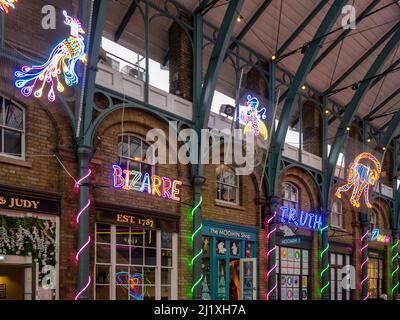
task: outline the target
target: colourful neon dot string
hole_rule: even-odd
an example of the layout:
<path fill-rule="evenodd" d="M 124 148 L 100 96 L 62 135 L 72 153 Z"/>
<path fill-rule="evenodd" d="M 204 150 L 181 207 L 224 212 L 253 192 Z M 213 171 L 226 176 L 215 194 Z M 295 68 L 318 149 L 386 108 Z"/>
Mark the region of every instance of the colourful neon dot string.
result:
<path fill-rule="evenodd" d="M 9 8 L 13 8 L 14 10 L 15 6 L 14 3 L 16 3 L 19 1 L 17 0 L 0 0 L 0 10 L 6 13 L 6 14 L 9 13 Z"/>
<path fill-rule="evenodd" d="M 78 261 L 79 263 L 79 259 L 82 252 L 86 249 L 87 249 L 91 241 L 91 237 L 89 235 L 88 238 L 86 242 L 78 249 L 75 258 L 77 263 Z M 80 219 L 83 213 L 87 213 L 88 208 L 90 207 L 91 202 L 89 199 L 85 206 L 79 211 L 76 217 L 76 221 L 79 226 L 80 220 Z M 89 178 L 92 172 L 89 168 L 89 172 L 85 175 L 75 183 L 74 190 L 79 191 L 80 186 L 82 185 L 83 181 Z M 75 297 L 75 300 L 78 300 L 82 294 L 89 286 L 91 282 L 91 277 L 89 276 L 86 284 L 78 293 Z"/>
<path fill-rule="evenodd" d="M 23 66 L 20 71 L 16 71 L 14 74 L 17 79 L 14 85 L 21 90 L 22 95 L 29 98 L 34 92 L 34 97 L 39 98 L 42 96 L 45 86 L 49 84 L 48 100 L 52 103 L 55 99 L 54 89 L 55 85 L 58 92 L 64 92 L 65 89 L 59 77 L 61 74 L 66 84 L 71 87 L 78 84 L 79 80 L 75 70 L 77 61 L 86 62 L 85 46 L 84 39 L 81 34 L 85 33 L 81 26 L 81 22 L 77 19 L 69 16 L 64 10 L 63 12 L 65 18 L 64 23 L 70 27 L 70 35 L 54 47 L 48 59 L 44 64 L 30 67 L 28 66 Z M 41 83 L 35 91 L 37 82 Z"/>
<path fill-rule="evenodd" d="M 321 282 L 323 281 L 323 277 L 325 273 L 329 271 L 330 266 L 329 261 L 329 256 L 327 259 L 327 263 L 324 267 L 322 264 L 324 260 L 323 259 L 324 255 L 328 255 L 330 246 L 328 241 L 326 246 L 321 251 L 319 256 L 321 264 L 321 270 L 320 274 Z M 320 290 L 320 295 L 322 299 L 324 292 L 324 291 L 328 289 L 330 285 L 329 279 L 326 283 L 322 283 L 322 286 Z M 327 230 L 329 227 L 329 225 L 327 225 L 320 229 L 320 236 L 322 240 L 323 234 L 323 232 L 327 232 Z"/>
<path fill-rule="evenodd" d="M 363 247 L 363 242 L 366 237 L 368 236 L 369 232 L 368 230 L 361 238 L 360 241 L 361 249 L 360 251 L 361 255 L 361 259 L 362 259 L 364 251 L 367 250 L 368 246 L 368 240 L 364 246 Z M 360 266 L 361 275 L 362 277 L 363 269 L 368 262 L 368 256 L 367 254 L 365 260 L 363 260 Z M 361 291 L 362 291 L 363 284 L 367 281 L 368 281 L 368 272 L 366 272 L 366 276 L 362 279 L 360 283 Z M 363 300 L 367 300 L 369 296 L 369 292 L 368 291 L 365 297 L 362 297 Z"/>
<path fill-rule="evenodd" d="M 399 267 L 398 262 L 396 267 L 395 268 L 395 263 L 397 260 L 399 256 L 398 248 L 399 242 L 398 240 L 396 243 L 395 242 L 391 248 L 392 250 L 392 260 L 391 258 L 393 270 L 391 274 L 391 278 L 394 279 L 395 275 L 399 272 Z M 391 290 L 392 297 L 395 298 L 394 295 L 395 291 L 399 286 L 399 281 L 397 277 L 396 283 L 393 283 L 393 287 Z"/>
<path fill-rule="evenodd" d="M 277 246 L 276 245 L 268 251 L 268 245 L 270 241 L 270 236 L 277 231 L 277 228 L 275 227 L 270 230 L 270 227 L 273 222 L 273 221 L 277 214 L 275 210 L 273 215 L 267 220 L 265 225 L 266 231 L 265 244 L 267 249 L 265 254 L 267 270 L 268 268 L 270 256 L 272 252 L 276 252 L 277 248 Z M 266 283 L 268 287 L 268 285 L 271 273 L 277 268 L 276 260 L 275 258 L 274 264 L 271 269 L 266 272 Z M 267 288 L 269 289 L 265 297 L 266 300 L 270 300 L 270 296 L 277 288 L 277 283 L 275 282 L 274 286 L 271 288 Z"/>
<path fill-rule="evenodd" d="M 203 251 L 202 247 L 198 252 L 194 253 L 194 255 L 189 264 L 191 267 L 195 264 L 198 259 L 200 259 L 203 252 Z M 191 211 L 191 216 L 193 222 L 194 220 L 194 216 L 198 208 L 201 206 L 202 202 L 202 196 L 200 196 L 198 201 Z M 195 280 L 193 285 L 191 288 L 191 294 L 193 298 L 194 289 L 200 284 L 204 277 L 205 276 L 201 273 L 199 278 Z M 201 234 L 201 231 L 203 226 L 201 223 L 200 226 L 195 230 L 194 231 L 191 237 L 193 243 L 196 236 L 196 235 Z"/>

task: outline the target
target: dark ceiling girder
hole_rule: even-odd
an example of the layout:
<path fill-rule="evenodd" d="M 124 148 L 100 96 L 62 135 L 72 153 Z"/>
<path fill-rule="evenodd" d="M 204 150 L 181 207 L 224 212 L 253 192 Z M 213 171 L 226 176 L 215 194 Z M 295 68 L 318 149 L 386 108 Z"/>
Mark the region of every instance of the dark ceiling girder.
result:
<path fill-rule="evenodd" d="M 243 4 L 244 0 L 231 0 L 226 11 L 214 45 L 212 53 L 209 62 L 206 74 L 205 74 L 199 107 L 203 109 L 200 115 L 200 123 L 197 124 L 203 128 L 208 128 L 208 123 L 212 100 L 214 95 L 218 76 L 229 44 L 238 13 L 239 13 Z"/>
<path fill-rule="evenodd" d="M 114 41 L 117 42 L 118 42 L 120 38 L 126 27 L 130 21 L 136 10 L 138 5 L 136 1 L 137 0 L 132 0 L 132 2 L 127 11 L 123 19 L 118 27 L 116 33 L 115 31 Z"/>
<path fill-rule="evenodd" d="M 300 24 L 284 43 L 282 45 L 277 51 L 275 55 L 278 57 L 288 48 L 293 41 L 316 16 L 321 10 L 328 2 L 324 0 L 321 0 L 313 9 L 309 14 Z"/>
<path fill-rule="evenodd" d="M 380 138 L 379 144 L 379 147 L 383 148 L 383 147 L 387 148 L 391 141 L 397 128 L 399 127 L 400 119 L 400 109 L 386 125 L 385 123 L 385 126 L 389 126 L 387 130 L 385 131 L 384 135 L 381 140 Z"/>
<path fill-rule="evenodd" d="M 350 125 L 361 102 L 368 90 L 372 81 L 370 78 L 377 74 L 389 56 L 399 43 L 400 39 L 400 29 L 397 30 L 384 47 L 369 69 L 350 102 L 347 106 L 345 112 L 343 119 L 342 119 L 335 137 L 328 160 L 327 167 L 324 169 L 328 179 L 329 184 L 332 180 L 335 167 L 342 147 L 346 138 L 346 129 Z"/>
<path fill-rule="evenodd" d="M 328 48 L 324 50 L 321 54 L 315 61 L 313 65 L 311 70 L 312 70 L 321 63 L 321 62 L 328 54 L 332 52 L 337 45 L 353 30 L 349 28 L 341 33 L 329 46 Z M 360 16 L 356 18 L 356 24 L 362 21 L 366 16 L 381 0 L 373 0 L 367 7 L 360 15 Z"/>
<path fill-rule="evenodd" d="M 400 93 L 400 88 L 398 88 L 391 94 L 386 98 L 383 101 L 364 117 L 364 120 L 368 121 L 373 115 L 379 111 L 389 102 Z"/>
<path fill-rule="evenodd" d="M 314 36 L 314 37 L 306 51 L 298 69 L 288 90 L 288 92 L 282 112 L 279 121 L 278 126 L 272 138 L 269 154 L 269 159 L 268 174 L 270 181 L 270 195 L 273 195 L 277 193 L 276 186 L 279 173 L 279 163 L 282 152 L 281 152 L 288 128 L 291 113 L 296 100 L 297 100 L 297 94 L 300 87 L 304 82 L 319 51 L 322 44 L 325 39 L 324 35 L 330 30 L 336 21 L 346 0 L 335 0 L 333 4 L 330 7 L 328 12 L 319 26 L 317 31 Z"/>
<path fill-rule="evenodd" d="M 398 59 L 389 66 L 383 73 L 385 74 L 389 73 L 394 69 L 400 64 L 400 58 Z M 382 78 L 383 76 L 378 78 L 373 81 L 370 88 L 374 87 Z"/>
<path fill-rule="evenodd" d="M 357 68 L 378 48 L 397 30 L 398 30 L 400 26 L 400 22 L 399 22 L 394 26 L 377 41 L 367 52 L 363 55 L 347 70 L 322 94 L 326 95 L 334 89 L 344 80 Z"/>
<path fill-rule="evenodd" d="M 248 21 L 240 32 L 237 36 L 235 40 L 237 41 L 241 41 L 248 32 L 252 28 L 259 18 L 265 11 L 268 7 L 272 1 L 273 0 L 265 0 L 260 6 L 254 14 Z M 230 52 L 236 48 L 237 44 L 236 42 L 232 42 L 229 48 Z"/>

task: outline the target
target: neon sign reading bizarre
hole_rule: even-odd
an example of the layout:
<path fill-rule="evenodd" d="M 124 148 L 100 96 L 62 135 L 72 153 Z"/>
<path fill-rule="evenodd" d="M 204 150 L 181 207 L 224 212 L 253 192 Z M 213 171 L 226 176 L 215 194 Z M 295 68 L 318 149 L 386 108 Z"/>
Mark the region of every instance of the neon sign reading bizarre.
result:
<path fill-rule="evenodd" d="M 118 189 L 121 188 L 125 190 L 131 190 L 150 194 L 154 196 L 160 197 L 176 201 L 180 201 L 180 197 L 178 197 L 180 190 L 177 188 L 183 183 L 178 180 L 172 180 L 167 177 L 161 177 L 157 175 L 151 175 L 151 177 L 149 173 L 143 173 L 139 171 L 122 169 L 119 165 L 113 165 L 113 186 Z"/>
<path fill-rule="evenodd" d="M 317 230 L 321 229 L 322 225 L 322 217 L 320 214 L 302 211 L 298 212 L 295 208 L 289 208 L 283 205 L 280 209 L 281 213 L 280 218 L 280 222 L 283 223 L 294 225 L 294 226 L 307 228 L 313 230 Z"/>

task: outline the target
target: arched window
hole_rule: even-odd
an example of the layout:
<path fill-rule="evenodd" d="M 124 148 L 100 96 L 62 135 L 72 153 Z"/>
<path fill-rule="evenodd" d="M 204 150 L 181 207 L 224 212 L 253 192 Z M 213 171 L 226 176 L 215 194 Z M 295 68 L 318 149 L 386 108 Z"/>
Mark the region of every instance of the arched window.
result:
<path fill-rule="evenodd" d="M 282 193 L 282 205 L 287 207 L 290 208 L 294 208 L 298 211 L 299 193 L 297 187 L 290 183 L 285 183 L 283 184 Z"/>
<path fill-rule="evenodd" d="M 236 174 L 234 169 L 226 165 L 222 164 L 217 167 L 216 172 L 217 199 L 223 201 L 236 204 L 239 204 L 239 178 Z"/>
<path fill-rule="evenodd" d="M 18 106 L 9 99 L 4 97 L 0 96 L 0 154 L 16 158 L 25 158 L 25 111 L 23 107 Z"/>
<path fill-rule="evenodd" d="M 332 203 L 331 211 L 330 216 L 330 222 L 331 226 L 339 228 L 343 228 L 343 220 L 342 203 L 338 200 L 334 200 Z"/>
<path fill-rule="evenodd" d="M 370 214 L 370 231 L 371 233 L 373 229 L 378 228 L 379 228 L 378 224 L 377 213 L 375 210 L 372 210 Z"/>
<path fill-rule="evenodd" d="M 143 173 L 147 172 L 151 174 L 152 170 L 151 159 L 148 158 L 146 154 L 149 148 L 149 144 L 141 138 L 132 134 L 118 135 L 118 161 L 121 167 L 142 172 Z"/>

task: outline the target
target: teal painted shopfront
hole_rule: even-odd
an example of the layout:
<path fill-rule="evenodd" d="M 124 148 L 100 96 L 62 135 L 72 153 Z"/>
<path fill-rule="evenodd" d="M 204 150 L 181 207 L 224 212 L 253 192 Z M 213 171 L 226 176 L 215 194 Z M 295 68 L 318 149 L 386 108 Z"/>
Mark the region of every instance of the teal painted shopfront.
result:
<path fill-rule="evenodd" d="M 203 220 L 202 241 L 202 247 L 203 251 L 202 260 L 202 270 L 203 274 L 202 289 L 202 300 L 212 299 L 221 300 L 256 300 L 258 295 L 257 288 L 257 239 L 258 229 L 253 227 L 226 224 L 213 221 Z"/>

